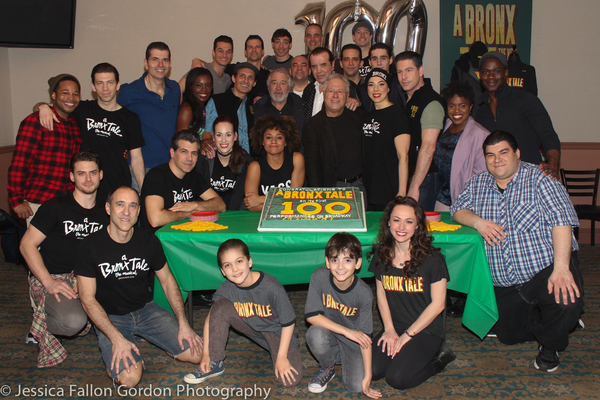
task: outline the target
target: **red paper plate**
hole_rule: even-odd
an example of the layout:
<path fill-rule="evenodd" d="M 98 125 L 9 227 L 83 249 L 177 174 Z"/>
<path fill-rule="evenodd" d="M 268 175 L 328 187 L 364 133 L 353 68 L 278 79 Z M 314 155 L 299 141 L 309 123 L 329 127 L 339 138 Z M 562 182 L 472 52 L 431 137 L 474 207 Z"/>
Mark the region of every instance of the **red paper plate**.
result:
<path fill-rule="evenodd" d="M 195 212 L 191 214 L 190 218 L 191 222 L 200 220 L 201 221 L 212 222 L 216 222 L 218 219 L 218 212 L 214 211 L 203 211 L 199 212 Z"/>

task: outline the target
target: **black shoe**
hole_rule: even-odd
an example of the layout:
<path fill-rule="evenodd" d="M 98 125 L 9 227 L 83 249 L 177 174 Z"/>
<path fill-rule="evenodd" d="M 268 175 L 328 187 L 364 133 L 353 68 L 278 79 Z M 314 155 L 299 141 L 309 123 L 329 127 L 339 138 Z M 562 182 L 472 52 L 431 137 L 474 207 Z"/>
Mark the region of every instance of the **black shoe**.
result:
<path fill-rule="evenodd" d="M 432 363 L 436 372 L 436 374 L 442 372 L 447 365 L 455 360 L 456 356 L 446 344 L 442 344 L 438 352 L 433 359 Z"/>
<path fill-rule="evenodd" d="M 210 308 L 213 304 L 212 296 L 213 292 L 201 291 L 194 291 L 192 295 L 192 300 L 194 309 L 195 308 L 204 308 L 202 307 Z"/>
<path fill-rule="evenodd" d="M 556 351 L 549 350 L 540 345 L 539 352 L 535 359 L 534 364 L 535 368 L 541 371 L 548 372 L 553 372 L 557 370 L 560 364 L 558 354 Z"/>
<path fill-rule="evenodd" d="M 457 298 L 451 307 L 448 308 L 446 312 L 447 312 L 447 316 L 452 317 L 462 317 L 464 312 L 465 302 L 466 304 L 466 298 Z"/>

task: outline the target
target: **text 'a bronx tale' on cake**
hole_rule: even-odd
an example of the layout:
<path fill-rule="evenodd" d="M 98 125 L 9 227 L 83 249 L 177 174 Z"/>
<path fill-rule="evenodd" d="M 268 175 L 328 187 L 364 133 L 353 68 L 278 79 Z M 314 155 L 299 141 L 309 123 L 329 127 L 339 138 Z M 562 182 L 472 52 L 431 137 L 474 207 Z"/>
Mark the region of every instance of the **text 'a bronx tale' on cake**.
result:
<path fill-rule="evenodd" d="M 326 232 L 331 231 L 341 231 L 354 232 L 367 230 L 365 215 L 365 209 L 362 195 L 359 189 L 354 187 L 332 188 L 291 188 L 271 187 L 266 197 L 258 227 L 258 231 L 318 231 Z"/>

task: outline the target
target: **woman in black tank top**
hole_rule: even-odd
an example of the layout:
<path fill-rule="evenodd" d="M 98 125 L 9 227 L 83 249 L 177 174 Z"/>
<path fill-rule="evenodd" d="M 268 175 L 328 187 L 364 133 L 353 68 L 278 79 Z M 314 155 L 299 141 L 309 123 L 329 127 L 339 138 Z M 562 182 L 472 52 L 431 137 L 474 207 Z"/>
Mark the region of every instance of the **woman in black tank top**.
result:
<path fill-rule="evenodd" d="M 245 197 L 244 202 L 248 210 L 252 211 L 261 212 L 264 204 L 266 194 L 270 187 L 300 187 L 304 184 L 305 174 L 304 158 L 302 154 L 296 151 L 300 146 L 300 137 L 296 123 L 293 118 L 285 116 L 276 119 L 268 114 L 256 121 L 250 132 L 250 141 L 253 151 L 260 155 L 257 161 L 253 161 L 248 168 L 245 184 Z"/>

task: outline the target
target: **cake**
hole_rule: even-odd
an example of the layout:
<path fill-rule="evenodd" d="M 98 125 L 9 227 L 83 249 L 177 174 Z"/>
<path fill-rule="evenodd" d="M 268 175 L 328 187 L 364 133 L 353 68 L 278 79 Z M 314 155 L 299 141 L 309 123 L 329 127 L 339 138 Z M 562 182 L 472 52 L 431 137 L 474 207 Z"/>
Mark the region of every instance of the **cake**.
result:
<path fill-rule="evenodd" d="M 325 232 L 336 231 L 366 231 L 365 209 L 362 195 L 359 189 L 354 187 L 332 188 L 303 188 L 271 187 L 267 193 L 257 231 L 320 231 Z"/>

